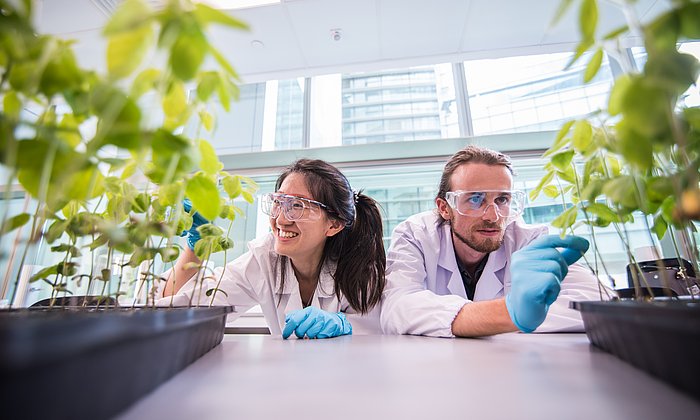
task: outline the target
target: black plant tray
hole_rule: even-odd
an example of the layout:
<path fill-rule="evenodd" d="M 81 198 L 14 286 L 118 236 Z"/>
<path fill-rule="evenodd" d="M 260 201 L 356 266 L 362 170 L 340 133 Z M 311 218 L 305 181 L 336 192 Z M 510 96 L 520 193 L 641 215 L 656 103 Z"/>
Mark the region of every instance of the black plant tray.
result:
<path fill-rule="evenodd" d="M 700 301 L 680 300 L 646 302 L 642 301 L 574 302 L 571 306 L 580 311 L 588 338 L 592 344 L 692 395 L 695 399 L 700 399 L 700 363 L 698 359 L 700 352 Z"/>
<path fill-rule="evenodd" d="M 0 312 L 0 408 L 4 418 L 13 419 L 105 419 L 115 415 L 203 355 L 222 341 L 227 313 L 232 312 L 232 307 L 193 308 L 77 309 L 16 310 Z"/>

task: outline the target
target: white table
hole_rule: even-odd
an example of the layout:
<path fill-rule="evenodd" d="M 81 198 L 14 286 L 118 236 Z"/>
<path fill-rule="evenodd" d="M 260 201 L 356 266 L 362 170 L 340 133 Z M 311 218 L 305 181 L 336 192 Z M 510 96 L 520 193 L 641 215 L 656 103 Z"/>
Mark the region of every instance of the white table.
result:
<path fill-rule="evenodd" d="M 283 340 L 279 337 L 258 335 L 226 335 L 223 343 L 121 414 L 120 419 L 330 419 L 599 419 L 700 419 L 700 403 L 621 361 L 591 346 L 584 334 L 505 334 L 483 339 L 445 339 L 407 336 L 349 336 L 323 340 Z"/>

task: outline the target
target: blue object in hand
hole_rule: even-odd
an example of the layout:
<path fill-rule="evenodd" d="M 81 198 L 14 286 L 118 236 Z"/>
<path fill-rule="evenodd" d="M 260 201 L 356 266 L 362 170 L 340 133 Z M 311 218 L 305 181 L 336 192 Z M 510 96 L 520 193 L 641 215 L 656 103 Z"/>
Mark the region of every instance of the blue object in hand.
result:
<path fill-rule="evenodd" d="M 343 313 L 333 313 L 325 311 L 315 307 L 310 306 L 303 309 L 288 313 L 285 318 L 286 323 L 283 332 L 283 338 L 286 339 L 294 332 L 299 339 L 305 336 L 309 338 L 327 338 L 345 335 L 352 334 L 352 326 Z"/>
<path fill-rule="evenodd" d="M 180 236 L 185 237 L 188 245 L 191 250 L 194 250 L 196 242 L 201 238 L 200 233 L 196 230 L 199 226 L 210 223 L 210 222 L 195 211 L 192 215 L 193 221 L 192 225 L 189 229 L 182 232 Z M 189 214 L 192 210 L 192 204 L 189 199 L 185 198 L 183 201 L 183 207 Z"/>
<path fill-rule="evenodd" d="M 544 321 L 550 305 L 556 300 L 560 291 L 561 282 L 568 272 L 568 266 L 577 261 L 589 248 L 589 243 L 586 239 L 576 236 L 567 236 L 563 238 L 557 235 L 546 235 L 536 239 L 529 245 L 513 254 L 510 267 L 511 279 L 511 289 L 505 300 L 506 306 L 512 321 L 519 330 L 528 333 L 533 331 Z M 564 248 L 560 252 L 555 248 Z"/>

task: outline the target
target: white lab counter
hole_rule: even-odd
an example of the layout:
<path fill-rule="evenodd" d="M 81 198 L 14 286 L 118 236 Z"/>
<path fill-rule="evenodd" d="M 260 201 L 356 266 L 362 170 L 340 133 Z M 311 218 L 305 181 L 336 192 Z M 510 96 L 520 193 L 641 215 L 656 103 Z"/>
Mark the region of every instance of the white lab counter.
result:
<path fill-rule="evenodd" d="M 514 333 L 481 339 L 447 339 L 405 336 L 348 336 L 323 340 L 283 340 L 279 337 L 258 335 L 226 335 L 222 344 L 122 413 L 119 419 L 316 419 L 513 419 L 700 419 L 700 403 L 682 393 L 590 345 L 584 334 L 520 334 Z"/>

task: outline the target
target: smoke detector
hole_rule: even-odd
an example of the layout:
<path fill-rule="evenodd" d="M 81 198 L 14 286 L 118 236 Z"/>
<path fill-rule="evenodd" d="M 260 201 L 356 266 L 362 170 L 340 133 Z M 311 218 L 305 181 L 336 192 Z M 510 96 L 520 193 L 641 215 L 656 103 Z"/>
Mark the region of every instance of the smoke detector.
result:
<path fill-rule="evenodd" d="M 336 42 L 341 40 L 342 36 L 342 31 L 340 28 L 330 29 L 331 37 L 331 39 Z"/>

